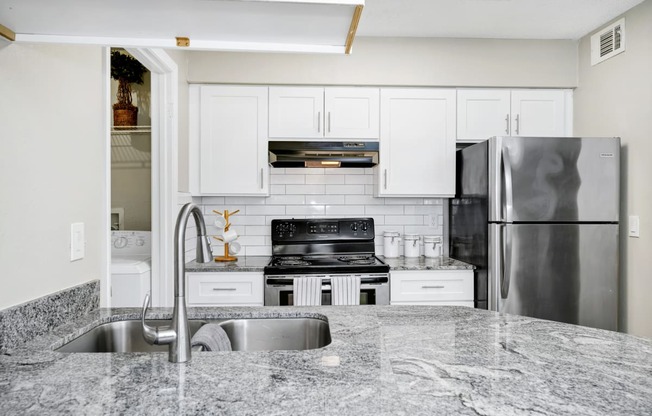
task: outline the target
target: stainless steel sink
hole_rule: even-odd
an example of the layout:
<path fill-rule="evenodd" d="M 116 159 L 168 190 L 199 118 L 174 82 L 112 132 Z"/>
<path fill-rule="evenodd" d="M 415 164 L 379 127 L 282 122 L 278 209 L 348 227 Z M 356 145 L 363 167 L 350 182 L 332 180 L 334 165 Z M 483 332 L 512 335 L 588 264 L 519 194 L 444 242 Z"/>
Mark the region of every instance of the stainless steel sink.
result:
<path fill-rule="evenodd" d="M 330 329 L 328 322 L 314 318 L 264 318 L 259 319 L 206 320 L 189 320 L 191 335 L 195 333 L 201 326 L 207 323 L 217 323 L 221 325 L 231 341 L 233 351 L 302 350 L 320 348 L 331 343 Z M 168 345 L 150 345 L 144 340 L 140 321 L 117 321 L 101 325 L 84 334 L 59 348 L 55 351 L 70 353 L 96 353 L 155 352 L 168 352 Z M 156 325 L 167 325 L 170 321 L 158 321 L 154 320 L 149 323 Z"/>

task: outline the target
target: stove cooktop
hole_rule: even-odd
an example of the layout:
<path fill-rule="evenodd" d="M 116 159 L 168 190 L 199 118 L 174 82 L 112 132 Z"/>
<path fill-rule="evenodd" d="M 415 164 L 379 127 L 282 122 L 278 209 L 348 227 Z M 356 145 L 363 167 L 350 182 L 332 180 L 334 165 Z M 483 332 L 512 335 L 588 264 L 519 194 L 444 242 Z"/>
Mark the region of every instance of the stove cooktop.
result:
<path fill-rule="evenodd" d="M 315 255 L 293 256 L 274 256 L 264 271 L 266 275 L 279 274 L 305 274 L 350 273 L 389 273 L 389 266 L 372 254 L 334 254 L 332 255 Z"/>

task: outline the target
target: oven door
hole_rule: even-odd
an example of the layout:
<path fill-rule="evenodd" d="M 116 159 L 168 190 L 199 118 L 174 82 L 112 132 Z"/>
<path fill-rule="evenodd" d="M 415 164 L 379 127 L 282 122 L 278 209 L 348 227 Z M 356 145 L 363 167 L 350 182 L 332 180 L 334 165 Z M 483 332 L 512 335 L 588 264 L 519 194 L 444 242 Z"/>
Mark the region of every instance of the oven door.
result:
<path fill-rule="evenodd" d="M 370 274 L 360 275 L 361 279 L 360 298 L 360 305 L 389 305 L 389 275 L 384 272 L 379 274 Z M 275 275 L 265 276 L 265 306 L 290 306 L 294 305 L 293 298 L 293 281 L 294 277 L 304 277 L 307 275 L 287 275 L 279 276 Z M 330 277 L 333 275 L 319 275 L 322 279 L 322 305 L 331 305 L 331 290 Z M 318 277 L 313 275 L 309 276 Z"/>

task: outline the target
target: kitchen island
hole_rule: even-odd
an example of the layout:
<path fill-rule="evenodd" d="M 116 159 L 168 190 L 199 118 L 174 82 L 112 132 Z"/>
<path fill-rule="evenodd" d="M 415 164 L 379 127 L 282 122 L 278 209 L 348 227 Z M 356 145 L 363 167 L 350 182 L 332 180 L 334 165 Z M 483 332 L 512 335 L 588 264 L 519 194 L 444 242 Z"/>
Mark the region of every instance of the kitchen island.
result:
<path fill-rule="evenodd" d="M 0 414 L 207 414 L 335 414 L 339 415 L 374 414 L 508 415 L 513 414 L 557 415 L 652 414 L 652 341 L 624 334 L 461 307 L 397 306 L 361 306 L 345 307 L 189 308 L 191 319 L 311 316 L 328 319 L 333 342 L 324 348 L 302 351 L 236 352 L 195 352 L 189 364 L 170 364 L 166 353 L 59 353 L 52 350 L 103 322 L 140 318 L 136 309 L 98 309 L 0 356 Z M 153 309 L 148 318 L 170 318 L 169 309 Z"/>

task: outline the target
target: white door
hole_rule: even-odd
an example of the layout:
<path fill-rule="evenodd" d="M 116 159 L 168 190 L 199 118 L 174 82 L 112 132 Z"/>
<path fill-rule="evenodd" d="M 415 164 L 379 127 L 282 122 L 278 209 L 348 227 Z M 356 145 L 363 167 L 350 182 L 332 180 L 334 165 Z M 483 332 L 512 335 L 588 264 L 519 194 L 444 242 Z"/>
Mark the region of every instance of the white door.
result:
<path fill-rule="evenodd" d="M 323 138 L 324 134 L 324 88 L 318 87 L 269 87 L 269 138 L 295 138 L 300 139 Z"/>
<path fill-rule="evenodd" d="M 334 88 L 325 88 L 325 137 L 341 139 L 366 139 L 377 140 L 379 136 L 379 122 L 380 110 L 379 106 L 380 92 L 378 88 Z"/>
<path fill-rule="evenodd" d="M 477 90 L 465 89 L 461 89 L 457 91 L 457 137 L 458 141 L 481 141 L 493 136 L 504 136 L 510 134 L 510 90 L 504 89 L 481 89 Z"/>
<path fill-rule="evenodd" d="M 455 131 L 456 91 L 452 89 L 397 89 L 387 88 L 381 90 L 380 164 L 376 169 L 377 174 L 378 192 L 379 196 L 453 196 L 455 189 Z"/>
<path fill-rule="evenodd" d="M 201 86 L 200 94 L 200 194 L 238 195 L 268 195 L 267 140 L 267 104 L 268 96 L 266 87 L 230 86 Z"/>
<path fill-rule="evenodd" d="M 516 136 L 545 137 L 562 137 L 568 135 L 566 125 L 565 90 L 513 90 L 511 94 L 511 114 L 512 118 L 511 135 Z"/>

